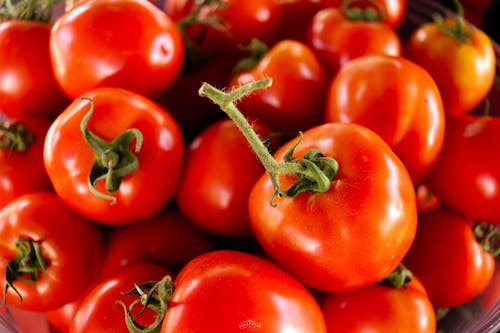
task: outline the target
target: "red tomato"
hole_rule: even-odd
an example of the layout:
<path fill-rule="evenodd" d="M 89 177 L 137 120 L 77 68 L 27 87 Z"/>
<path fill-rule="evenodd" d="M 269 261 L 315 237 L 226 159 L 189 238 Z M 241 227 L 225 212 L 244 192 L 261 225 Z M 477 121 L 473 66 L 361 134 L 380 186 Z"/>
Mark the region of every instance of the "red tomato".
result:
<path fill-rule="evenodd" d="M 108 224 L 122 224 L 134 222 L 153 216 L 173 197 L 182 171 L 184 146 L 182 136 L 178 125 L 168 111 L 143 96 L 130 91 L 117 88 L 98 88 L 87 93 L 85 97 L 93 100 L 94 108 L 86 127 L 91 133 L 107 142 L 102 149 L 115 152 L 110 154 L 96 154 L 86 141 L 80 127 L 84 116 L 88 116 L 93 105 L 87 100 L 77 99 L 56 118 L 48 132 L 44 149 L 44 161 L 47 172 L 57 193 L 70 208 L 92 220 Z M 111 182 L 94 176 L 98 175 L 111 175 Z M 142 133 L 143 143 L 139 148 L 137 141 L 140 137 L 137 132 Z M 106 167 L 109 163 L 118 163 L 116 166 Z M 94 190 L 87 182 L 95 182 Z M 113 162 L 113 155 L 119 156 L 117 160 Z M 109 147 L 114 141 L 120 144 Z M 97 165 L 96 157 L 102 157 Z M 109 185 L 115 188 L 104 188 Z M 138 168 L 133 171 L 134 166 Z"/>
<path fill-rule="evenodd" d="M 104 260 L 103 277 L 108 275 L 124 266 L 137 262 L 150 262 L 174 269 L 182 266 L 195 257 L 213 249 L 212 243 L 208 236 L 193 226 L 176 209 L 170 208 L 162 211 L 149 219 L 129 225 L 113 227 L 108 233 L 106 241 L 106 253 Z"/>
<path fill-rule="evenodd" d="M 210 332 L 231 333 L 238 331 L 272 333 L 289 331 L 322 333 L 326 331 L 322 314 L 318 304 L 307 289 L 291 276 L 269 261 L 243 252 L 222 250 L 201 255 L 186 265 L 175 279 L 175 290 L 170 301 L 161 332 L 206 333 Z"/>
<path fill-rule="evenodd" d="M 432 76 L 438 85 L 443 101 L 445 112 L 449 115 L 456 115 L 470 112 L 481 103 L 493 86 L 496 69 L 496 61 L 494 49 L 490 37 L 477 28 L 451 18 L 443 20 L 442 24 L 435 22 L 424 24 L 414 31 L 406 45 L 406 56 L 426 69 Z"/>
<path fill-rule="evenodd" d="M 57 84 L 52 71 L 49 52 L 49 40 L 51 25 L 47 23 L 23 20 L 9 20 L 0 22 L 0 81 L 0 113 L 10 116 L 36 115 L 46 117 L 55 116 L 64 109 L 68 101 Z"/>
<path fill-rule="evenodd" d="M 67 208 L 55 193 L 49 192 L 39 192 L 22 195 L 0 210 L 0 258 L 0 284 L 6 291 L 5 301 L 11 305 L 29 310 L 44 311 L 53 309 L 78 298 L 100 272 L 102 263 L 103 249 L 103 241 L 102 232 L 97 225 L 77 215 Z M 25 273 L 28 269 L 33 270 L 32 274 Z"/>
<path fill-rule="evenodd" d="M 436 333 L 436 318 L 434 309 L 421 282 L 414 277 L 412 281 L 399 288 L 389 286 L 381 284 L 375 284 L 348 292 L 342 293 L 329 293 L 321 303 L 322 310 L 329 333 L 342 332 L 368 332 L 379 333 L 403 331 L 409 333 Z"/>
<path fill-rule="evenodd" d="M 473 221 L 458 214 L 450 209 L 442 207 L 434 210 L 419 213 L 417 234 L 411 247 L 404 260 L 405 265 L 420 279 L 424 286 L 434 307 L 452 307 L 464 304 L 479 295 L 487 286 L 493 275 L 495 264 L 493 255 L 485 251 L 475 237 L 473 230 Z"/>
<path fill-rule="evenodd" d="M 0 208 L 1 208 L 20 195 L 30 192 L 41 190 L 51 190 L 51 184 L 43 164 L 43 148 L 45 136 L 48 129 L 51 124 L 50 120 L 25 116 L 27 117 L 13 117 L 0 122 Z"/>
<path fill-rule="evenodd" d="M 211 233 L 224 236 L 249 236 L 251 232 L 247 211 L 248 199 L 252 187 L 257 179 L 263 174 L 264 168 L 233 121 L 229 119 L 223 119 L 209 126 L 196 137 L 189 146 L 184 171 L 177 194 L 176 199 L 179 208 L 194 224 Z M 265 126 L 258 122 L 252 122 L 253 127 L 263 137 L 270 132 Z"/>
<path fill-rule="evenodd" d="M 495 117 L 474 117 L 468 115 L 448 118 L 446 124 L 446 132 L 443 147 L 438 161 L 432 170 L 428 181 L 431 191 L 439 198 L 441 202 L 473 220 L 496 224 L 500 224 L 500 156 L 496 153 L 500 151 L 500 119 Z"/>
<path fill-rule="evenodd" d="M 181 70 L 184 54 L 184 49 L 180 33 L 174 23 L 159 8 L 147 1 L 133 0 L 92 0 L 79 2 L 55 21 L 50 38 L 50 53 L 56 79 L 66 94 L 71 98 L 75 98 L 92 89 L 104 86 L 113 86 L 127 89 L 150 96 L 157 95 L 170 87 L 177 78 Z"/>
<path fill-rule="evenodd" d="M 270 257 L 308 286 L 325 291 L 344 291 L 359 288 L 375 282 L 386 276 L 398 265 L 410 246 L 416 231 L 416 200 L 412 182 L 405 167 L 385 142 L 371 130 L 356 124 L 329 123 L 315 127 L 303 133 L 303 137 L 293 154 L 296 158 L 304 156 L 306 151 L 316 147 L 328 157 L 334 158 L 339 164 L 338 174 L 333 178 L 330 189 L 324 193 L 304 192 L 293 198 L 276 198 L 276 207 L 269 205 L 275 189 L 267 173 L 260 178 L 252 190 L 249 200 L 249 213 L 252 228 L 259 242 Z M 283 161 L 285 155 L 297 141 L 293 140 L 280 148 L 275 155 L 276 161 Z M 296 181 L 296 176 L 282 175 L 280 180 L 284 189 Z"/>
<path fill-rule="evenodd" d="M 370 54 L 383 54 L 397 56 L 401 55 L 402 44 L 400 39 L 395 30 L 384 24 L 379 21 L 375 21 L 361 20 L 348 17 L 345 12 L 341 9 L 331 7 L 318 11 L 311 21 L 307 38 L 307 43 L 329 71 L 331 74 L 335 74 L 341 67 L 349 61 L 360 56 Z"/>
<path fill-rule="evenodd" d="M 443 145 L 445 122 L 445 116 L 439 91 L 432 77 L 421 67 L 402 57 L 394 57 L 383 55 L 367 55 L 353 60 L 345 65 L 331 81 L 328 92 L 325 118 L 327 122 L 353 122 L 368 127 L 382 137 L 396 153 L 408 170 L 415 185 L 424 180 L 434 165 Z"/>
<path fill-rule="evenodd" d="M 121 333 L 130 333 L 125 323 L 124 310 L 118 301 L 124 302 L 127 307 L 134 301 L 135 295 L 126 296 L 121 294 L 129 291 L 139 284 L 149 281 L 156 281 L 171 273 L 167 269 L 159 265 L 141 262 L 137 262 L 122 268 L 109 276 L 104 278 L 86 294 L 79 306 L 70 327 L 70 333 L 108 332 Z M 155 318 L 155 314 L 152 310 L 147 310 L 137 318 L 145 325 L 152 323 Z M 134 307 L 134 314 L 137 314 L 142 307 L 140 303 Z"/>
<path fill-rule="evenodd" d="M 258 119 L 269 125 L 272 129 L 283 131 L 293 131 L 304 130 L 322 122 L 327 85 L 327 78 L 326 71 L 310 48 L 304 44 L 293 40 L 282 40 L 273 46 L 260 60 L 255 68 L 237 73 L 231 78 L 229 86 L 239 86 L 266 77 L 271 77 L 273 81 L 272 86 L 264 90 L 257 91 L 238 101 L 238 107 L 245 116 Z"/>

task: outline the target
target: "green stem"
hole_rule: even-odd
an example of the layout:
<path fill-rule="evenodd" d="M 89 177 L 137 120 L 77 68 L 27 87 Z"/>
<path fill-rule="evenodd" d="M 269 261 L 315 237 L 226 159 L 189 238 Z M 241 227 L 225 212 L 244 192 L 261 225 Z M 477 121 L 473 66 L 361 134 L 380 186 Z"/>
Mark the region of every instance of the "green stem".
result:
<path fill-rule="evenodd" d="M 337 162 L 334 159 L 323 156 L 317 149 L 313 149 L 306 153 L 303 158 L 297 159 L 292 157 L 294 150 L 299 143 L 300 139 L 285 156 L 285 161 L 281 163 L 275 160 L 247 120 L 234 104 L 237 100 L 259 89 L 263 89 L 271 86 L 272 82 L 271 78 L 266 78 L 261 80 L 251 82 L 241 86 L 229 92 L 225 92 L 214 87 L 207 83 L 203 83 L 199 91 L 200 96 L 209 98 L 223 110 L 233 121 L 245 137 L 269 175 L 275 191 L 271 201 L 272 206 L 275 198 L 284 196 L 293 197 L 303 192 L 310 190 L 317 192 L 325 192 L 330 188 L 332 179 L 336 176 L 339 167 Z M 298 179 L 296 183 L 286 190 L 281 189 L 279 178 L 280 174 L 294 174 Z"/>
<path fill-rule="evenodd" d="M 438 25 L 441 32 L 449 36 L 457 41 L 458 45 L 469 42 L 471 37 L 474 33 L 474 30 L 472 26 L 466 23 L 464 16 L 464 11 L 462 6 L 459 0 L 454 0 L 454 3 L 457 9 L 456 14 L 455 24 L 453 25 L 446 24 L 442 16 L 438 14 L 434 15 L 434 20 Z"/>
<path fill-rule="evenodd" d="M 362 7 L 352 6 L 353 3 L 360 2 L 365 2 L 366 0 L 343 0 L 340 8 L 343 13 L 349 20 L 354 21 L 379 22 L 383 20 L 385 16 L 385 11 L 382 5 L 376 0 L 368 0 L 374 7 L 360 8 Z"/>
<path fill-rule="evenodd" d="M 9 0 L 0 0 L 0 20 L 10 20 L 17 19 L 33 21 L 49 22 L 52 16 L 53 7 L 61 0 L 21 0 L 17 1 Z"/>
<path fill-rule="evenodd" d="M 4 122 L 0 124 L 0 149 L 9 149 L 9 158 L 13 151 L 23 152 L 34 142 L 35 138 L 34 134 L 29 131 L 23 123 L 17 122 L 12 123 Z"/>
<path fill-rule="evenodd" d="M 396 288 L 400 288 L 412 281 L 413 277 L 411 271 L 407 269 L 404 265 L 400 263 L 388 276 L 380 281 L 379 280 L 379 284 L 381 284 L 389 286 Z"/>
<path fill-rule="evenodd" d="M 473 228 L 474 235 L 481 245 L 484 251 L 496 257 L 500 255 L 500 247 L 498 241 L 500 238 L 500 228 L 494 224 L 482 223 L 476 223 Z"/>

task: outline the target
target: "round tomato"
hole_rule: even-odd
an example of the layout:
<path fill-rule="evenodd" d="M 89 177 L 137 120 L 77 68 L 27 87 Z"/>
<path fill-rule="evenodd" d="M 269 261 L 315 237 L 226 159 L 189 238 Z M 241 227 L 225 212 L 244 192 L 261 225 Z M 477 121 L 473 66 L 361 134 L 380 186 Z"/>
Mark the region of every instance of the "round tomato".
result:
<path fill-rule="evenodd" d="M 122 224 L 134 222 L 153 216 L 174 196 L 182 170 L 184 149 L 183 139 L 178 125 L 169 112 L 147 98 L 133 92 L 117 88 L 98 88 L 77 99 L 54 120 L 47 134 L 44 149 L 44 161 L 47 172 L 57 193 L 68 206 L 80 214 L 96 221 L 108 224 Z"/>
<path fill-rule="evenodd" d="M 35 115 L 45 117 L 52 117 L 62 111 L 68 102 L 55 80 L 51 65 L 49 51 L 49 39 L 51 26 L 49 23 L 23 20 L 8 20 L 0 22 L 0 79 L 0 113 L 11 116 Z"/>
<path fill-rule="evenodd" d="M 249 212 L 251 225 L 257 239 L 268 255 L 307 286 L 326 291 L 344 291 L 359 288 L 378 281 L 394 270 L 408 250 L 415 235 L 417 218 L 415 193 L 408 171 L 387 144 L 371 130 L 356 124 L 328 123 L 307 130 L 293 152 L 294 158 L 302 158 L 310 149 L 317 149 L 327 157 L 335 159 L 339 166 L 337 175 L 333 177 L 329 189 L 322 193 L 311 191 L 303 192 L 292 198 L 282 196 L 275 199 L 275 206 L 269 203 L 275 192 L 275 187 L 268 174 L 263 175 L 253 187 L 249 200 Z M 280 147 L 274 156 L 277 161 L 284 161 L 286 155 L 297 141 L 293 140 Z M 297 181 L 297 176 L 283 173 L 279 179 L 283 188 L 288 188 Z"/>
<path fill-rule="evenodd" d="M 495 266 L 494 256 L 483 249 L 481 243 L 477 240 L 473 230 L 474 222 L 445 207 L 441 207 L 433 210 L 419 213 L 417 234 L 413 243 L 404 260 L 405 265 L 420 279 L 428 293 L 430 299 L 435 308 L 459 306 L 465 303 L 477 296 L 485 289 L 492 278 Z"/>
<path fill-rule="evenodd" d="M 61 15 L 54 23 L 50 37 L 50 54 L 56 80 L 68 97 L 75 98 L 92 89 L 104 86 L 112 86 L 128 89 L 149 96 L 157 95 L 170 87 L 178 77 L 182 67 L 184 50 L 180 32 L 170 18 L 160 9 L 148 1 L 128 0 L 91 0 L 80 1 L 73 7 Z"/>
<path fill-rule="evenodd" d="M 432 77 L 420 66 L 402 57 L 393 57 L 385 55 L 366 55 L 352 60 L 344 66 L 331 81 L 328 92 L 325 118 L 327 122 L 355 123 L 368 127 L 382 137 L 396 153 L 408 170 L 415 185 L 424 180 L 436 162 L 442 148 L 445 131 L 445 115 L 439 91 Z"/>
<path fill-rule="evenodd" d="M 51 192 L 37 192 L 22 195 L 0 210 L 0 253 L 0 284 L 4 290 L 1 297 L 10 305 L 30 310 L 43 311 L 54 309 L 78 298 L 81 294 L 94 280 L 101 270 L 104 244 L 102 232 L 98 225 L 81 217 L 67 208 L 57 195 Z"/>

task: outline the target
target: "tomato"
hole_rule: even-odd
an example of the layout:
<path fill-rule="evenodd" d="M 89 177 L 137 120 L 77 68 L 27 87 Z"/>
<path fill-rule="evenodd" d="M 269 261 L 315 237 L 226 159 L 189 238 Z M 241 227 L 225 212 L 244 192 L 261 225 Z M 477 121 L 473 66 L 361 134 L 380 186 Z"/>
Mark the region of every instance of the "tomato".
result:
<path fill-rule="evenodd" d="M 237 331 L 271 333 L 293 330 L 299 332 L 312 332 L 319 333 L 326 332 L 323 316 L 317 302 L 303 285 L 270 261 L 240 251 L 221 250 L 207 253 L 196 258 L 184 267 L 174 281 L 175 289 L 168 306 L 167 312 L 161 329 L 162 333 L 172 332 L 199 333 L 211 332 L 230 333 Z"/>
<path fill-rule="evenodd" d="M 464 304 L 479 295 L 487 286 L 493 275 L 495 264 L 493 255 L 485 251 L 475 236 L 473 229 L 474 221 L 460 215 L 448 208 L 442 207 L 433 210 L 419 213 L 417 234 L 413 243 L 404 260 L 405 265 L 420 279 L 424 286 L 434 307 L 452 307 Z"/>
<path fill-rule="evenodd" d="M 92 0 L 79 2 L 55 21 L 50 36 L 50 54 L 56 80 L 69 98 L 75 98 L 96 87 L 113 86 L 131 90 L 149 96 L 154 96 L 169 88 L 176 80 L 181 70 L 184 54 L 183 44 L 180 33 L 175 25 L 163 11 L 148 1 L 128 0 Z"/>
<path fill-rule="evenodd" d="M 326 71 L 310 48 L 303 43 L 287 39 L 279 42 L 270 48 L 254 68 L 234 74 L 229 83 L 230 87 L 239 86 L 266 77 L 272 77 L 273 85 L 267 89 L 254 92 L 238 102 L 238 107 L 245 116 L 258 119 L 278 131 L 294 131 L 303 130 L 321 123 L 323 115 L 325 97 L 328 83 Z"/>
<path fill-rule="evenodd" d="M 468 115 L 447 118 L 446 124 L 447 128 L 443 146 L 439 159 L 429 175 L 428 183 L 432 192 L 439 198 L 441 202 L 473 220 L 496 224 L 500 223 L 500 207 L 499 203 L 500 197 L 500 158 L 496 152 L 500 151 L 500 119 L 495 117 L 476 117 Z"/>
<path fill-rule="evenodd" d="M 321 303 L 322 310 L 329 333 L 340 332 L 391 332 L 402 331 L 410 333 L 436 333 L 436 318 L 434 309 L 421 282 L 414 275 L 412 280 L 403 286 L 398 288 L 380 284 L 373 284 L 366 287 L 343 293 L 329 293 Z"/>
<path fill-rule="evenodd" d="M 443 101 L 445 112 L 449 115 L 456 115 L 470 112 L 481 103 L 493 86 L 496 69 L 496 63 L 495 52 L 490 38 L 481 30 L 465 23 L 458 18 L 449 18 L 439 21 L 424 24 L 415 30 L 407 42 L 405 53 L 408 58 L 424 67 L 432 76 L 438 85 Z"/>
<path fill-rule="evenodd" d="M 103 237 L 101 229 L 97 225 L 73 212 L 66 207 L 56 194 L 49 192 L 37 192 L 23 195 L 11 202 L 0 211 L 0 255 L 4 260 L 0 260 L 0 283 L 6 292 L 4 301 L 13 306 L 29 310 L 40 311 L 51 310 L 78 298 L 80 294 L 93 280 L 101 270 L 103 251 Z"/>
<path fill-rule="evenodd" d="M 184 172 L 176 196 L 176 201 L 179 208 L 191 222 L 210 233 L 225 236 L 251 236 L 251 231 L 247 211 L 247 204 L 250 191 L 254 183 L 263 173 L 264 169 L 249 146 L 246 140 L 234 123 L 229 119 L 223 119 L 205 128 L 190 144 L 187 153 Z M 271 131 L 261 123 L 256 121 L 251 124 L 263 137 Z"/>
<path fill-rule="evenodd" d="M 308 30 L 307 43 L 329 71 L 331 74 L 335 74 L 344 64 L 353 59 L 363 55 L 372 54 L 385 54 L 395 56 L 401 55 L 402 43 L 395 30 L 384 24 L 379 21 L 372 21 L 361 18 L 353 18 L 349 17 L 345 10 L 331 7 L 318 11 L 312 19 Z"/>
<path fill-rule="evenodd" d="M 427 71 L 418 65 L 402 57 L 393 57 L 385 55 L 367 55 L 357 58 L 346 64 L 337 74 L 330 83 L 327 98 L 325 118 L 327 122 L 354 122 L 370 128 L 383 138 L 396 153 L 408 170 L 415 185 L 423 181 L 430 172 L 439 155 L 443 144 L 445 131 L 445 115 L 439 91 L 434 81 Z"/>
<path fill-rule="evenodd" d="M 317 147 L 325 156 L 335 159 L 339 166 L 337 175 L 333 178 L 329 189 L 322 193 L 307 191 L 292 198 L 285 197 L 275 198 L 276 207 L 269 204 L 275 190 L 268 174 L 263 175 L 255 184 L 249 198 L 250 223 L 258 241 L 269 256 L 307 286 L 325 291 L 346 291 L 369 285 L 388 275 L 399 263 L 408 250 L 415 235 L 417 218 L 415 193 L 408 171 L 387 144 L 371 130 L 356 124 L 328 123 L 306 130 L 293 155 L 297 158 L 304 156 L 306 151 Z M 274 156 L 277 161 L 283 161 L 285 154 L 298 142 L 294 139 L 280 148 Z M 291 175 L 283 175 L 279 178 L 283 188 L 288 188 L 298 179 Z"/>
<path fill-rule="evenodd" d="M 124 266 L 137 262 L 150 262 L 167 267 L 173 270 L 182 266 L 195 257 L 213 249 L 212 243 L 208 236 L 196 228 L 174 208 L 168 208 L 160 212 L 149 219 L 125 226 L 116 226 L 109 231 L 106 240 L 106 254 L 104 258 L 103 277 L 108 275 Z"/>
<path fill-rule="evenodd" d="M 125 333 L 130 333 L 125 323 L 123 307 L 117 302 L 121 301 L 128 307 L 135 299 L 134 295 L 125 296 L 121 294 L 127 292 L 143 282 L 158 280 L 171 273 L 165 268 L 157 264 L 137 262 L 130 265 L 125 266 L 109 276 L 104 278 L 89 291 L 85 295 L 78 308 L 70 327 L 70 333 L 108 332 Z M 148 324 L 154 321 L 155 315 L 153 311 L 146 310 L 137 320 L 143 320 L 142 324 Z M 134 315 L 141 309 L 140 304 L 135 307 Z"/>
<path fill-rule="evenodd" d="M 44 148 L 44 164 L 56 192 L 69 207 L 84 216 L 98 222 L 115 225 L 135 222 L 153 216 L 173 197 L 182 171 L 184 148 L 182 136 L 178 125 L 169 112 L 142 95 L 118 88 L 98 88 L 87 93 L 83 96 L 92 100 L 77 99 L 53 121 L 47 135 Z M 94 152 L 89 143 L 97 147 L 97 152 L 104 150 L 102 154 Z M 85 129 L 85 135 L 81 129 L 82 125 Z"/>
<path fill-rule="evenodd" d="M 44 117 L 52 117 L 62 111 L 68 102 L 62 91 L 57 84 L 52 71 L 49 52 L 49 40 L 51 25 L 48 23 L 24 20 L 7 20 L 0 23 L 0 72 L 0 113 L 10 116 L 38 115 Z"/>
<path fill-rule="evenodd" d="M 51 189 L 51 184 L 43 164 L 43 148 L 45 136 L 51 123 L 48 119 L 38 118 L 26 116 L 11 117 L 0 122 L 0 209 L 14 199 L 23 194 L 34 191 Z"/>

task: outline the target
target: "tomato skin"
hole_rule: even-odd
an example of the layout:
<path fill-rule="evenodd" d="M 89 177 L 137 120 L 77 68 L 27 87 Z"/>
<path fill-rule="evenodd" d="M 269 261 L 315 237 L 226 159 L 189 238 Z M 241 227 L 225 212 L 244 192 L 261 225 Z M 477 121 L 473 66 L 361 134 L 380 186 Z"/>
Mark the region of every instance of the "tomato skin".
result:
<path fill-rule="evenodd" d="M 238 101 L 238 107 L 243 114 L 251 118 L 257 118 L 275 130 L 288 131 L 294 132 L 312 127 L 322 122 L 326 92 L 328 84 L 326 70 L 312 51 L 306 44 L 288 39 L 284 39 L 272 46 L 253 69 L 237 73 L 231 78 L 228 85 L 232 87 L 237 86 L 266 77 L 271 77 L 273 81 L 272 86 L 264 90 L 257 91 Z"/>
<path fill-rule="evenodd" d="M 344 66 L 337 74 L 330 84 L 328 92 L 325 118 L 326 122 L 354 122 L 367 127 L 374 131 L 388 143 L 408 169 L 415 185 L 424 180 L 430 172 L 440 153 L 443 144 L 445 132 L 445 115 L 439 91 L 432 77 L 420 66 L 402 57 L 393 57 L 385 55 L 366 55 L 353 60 Z"/>
<path fill-rule="evenodd" d="M 331 188 L 325 193 L 315 193 L 305 192 L 293 198 L 276 199 L 277 207 L 272 207 L 269 203 L 275 190 L 267 173 L 259 179 L 252 190 L 249 200 L 249 213 L 252 228 L 258 241 L 269 256 L 306 285 L 324 291 L 346 291 L 368 285 L 385 277 L 398 265 L 410 246 L 416 230 L 416 199 L 411 180 L 405 167 L 383 140 L 372 131 L 357 124 L 327 123 L 305 131 L 301 142 L 295 150 L 294 157 L 300 157 L 309 149 L 316 148 L 339 162 L 339 172 L 333 180 Z M 274 157 L 281 162 L 286 153 L 297 140 L 292 140 L 277 151 Z M 281 176 L 282 188 L 288 188 L 295 179 L 291 176 Z"/>
<path fill-rule="evenodd" d="M 144 96 L 118 88 L 97 88 L 84 95 L 94 101 L 94 111 L 88 123 L 89 129 L 99 136 L 108 140 L 114 138 L 127 129 L 136 128 L 142 132 L 144 140 L 140 151 L 135 153 L 140 163 L 136 171 L 124 177 L 118 191 L 113 195 L 118 201 L 112 205 L 110 200 L 97 197 L 88 189 L 87 180 L 92 164 L 95 159 L 94 153 L 85 141 L 80 129 L 80 122 L 91 106 L 88 100 L 77 99 L 55 119 L 48 132 L 44 147 L 44 164 L 56 192 L 68 206 L 80 214 L 98 222 L 114 225 L 131 223 L 150 217 L 156 213 L 174 196 L 182 170 L 184 149 L 183 139 L 178 125 L 168 111 Z M 104 192 L 104 187 L 96 186 L 99 191 Z"/>
<path fill-rule="evenodd" d="M 347 18 L 341 9 L 330 7 L 318 11 L 312 19 L 310 25 L 308 32 L 307 43 L 329 71 L 333 75 L 347 62 L 357 57 L 368 54 L 385 54 L 393 56 L 400 56 L 402 49 L 402 43 L 395 30 L 380 22 L 357 21 Z"/>
<path fill-rule="evenodd" d="M 237 331 L 271 333 L 282 332 L 291 327 L 298 332 L 310 332 L 321 333 L 326 331 L 322 314 L 318 304 L 309 291 L 296 280 L 273 263 L 269 261 L 243 252 L 227 250 L 218 250 L 199 256 L 185 266 L 174 280 L 176 286 L 161 332 L 207 333 L 211 332 L 230 333 Z"/>
<path fill-rule="evenodd" d="M 51 117 L 59 113 L 64 108 L 68 101 L 57 84 L 51 67 L 49 51 L 49 40 L 51 25 L 46 23 L 23 20 L 8 20 L 0 23 L 0 69 L 0 113 L 13 117 L 31 115 L 43 117 Z"/>
<path fill-rule="evenodd" d="M 441 207 L 435 210 L 419 213 L 417 234 L 413 243 L 404 260 L 405 266 L 418 276 L 428 293 L 430 299 L 435 308 L 444 307 L 452 307 L 464 304 L 480 294 L 486 288 L 494 273 L 495 263 L 493 255 L 484 251 L 480 243 L 476 240 L 473 230 L 474 221 L 464 217 L 445 207 Z"/>
<path fill-rule="evenodd" d="M 446 124 L 447 128 L 441 155 L 429 176 L 429 185 L 433 193 L 439 198 L 441 202 L 473 220 L 496 224 L 500 224 L 500 207 L 499 203 L 500 197 L 500 158 L 496 152 L 500 151 L 500 119 L 496 117 L 476 117 L 468 115 L 453 117 L 449 117 Z"/>
<path fill-rule="evenodd" d="M 399 288 L 376 284 L 348 292 L 342 293 L 328 293 L 322 302 L 321 307 L 329 333 L 340 332 L 372 332 L 377 333 L 402 331 L 410 333 L 436 333 L 436 318 L 434 309 L 421 282 L 414 276 L 412 281 Z"/>
<path fill-rule="evenodd" d="M 29 132 L 35 136 L 34 140 L 24 152 L 14 151 L 10 152 L 10 148 L 0 149 L 0 209 L 16 198 L 23 194 L 30 192 L 46 190 L 51 190 L 51 183 L 43 165 L 43 148 L 45 136 L 51 123 L 48 119 L 25 116 L 11 117 L 2 122 L 3 125 L 19 123 L 23 124 Z"/>
<path fill-rule="evenodd" d="M 169 88 L 177 78 L 181 70 L 184 54 L 184 49 L 180 33 L 174 23 L 156 6 L 146 1 L 128 0 L 91 0 L 78 3 L 54 22 L 50 38 L 50 53 L 56 79 L 69 98 L 75 98 L 92 89 L 104 86 L 113 86 L 131 90 L 149 96 L 154 96 Z"/>
<path fill-rule="evenodd" d="M 231 119 L 222 119 L 207 127 L 191 142 L 186 155 L 185 168 L 176 197 L 176 201 L 179 208 L 190 220 L 194 224 L 210 233 L 230 237 L 251 236 L 250 224 L 248 220 L 247 209 L 248 198 L 252 187 L 257 179 L 263 174 L 264 168 L 237 127 Z M 252 121 L 253 128 L 263 137 L 271 131 L 264 125 L 257 121 Z"/>
<path fill-rule="evenodd" d="M 94 223 L 77 215 L 66 207 L 56 194 L 52 192 L 37 192 L 23 195 L 11 202 L 0 211 L 0 234 L 2 241 L 0 248 L 0 256 L 6 260 L 0 260 L 0 285 L 5 286 L 5 271 L 9 260 L 13 258 L 17 251 L 15 247 L 16 239 L 23 237 L 40 243 L 42 256 L 49 264 L 36 282 L 32 284 L 17 281 L 13 284 L 24 298 L 20 304 L 18 295 L 9 287 L 6 297 L 6 302 L 13 306 L 29 310 L 42 311 L 54 309 L 78 298 L 80 294 L 95 278 L 100 273 L 104 248 L 102 230 Z"/>
<path fill-rule="evenodd" d="M 134 296 L 124 296 L 120 293 L 127 292 L 133 288 L 137 284 L 149 281 L 156 281 L 161 279 L 166 275 L 171 275 L 170 271 L 162 266 L 155 264 L 141 262 L 137 262 L 120 269 L 111 275 L 100 280 L 84 297 L 79 305 L 73 321 L 72 321 L 69 332 L 74 333 L 105 332 L 130 333 L 125 323 L 125 317 L 123 308 L 117 301 L 123 301 L 127 306 L 134 300 Z M 154 313 L 146 311 L 142 317 L 145 322 L 150 324 L 154 319 Z M 142 308 L 139 303 L 136 309 Z"/>
<path fill-rule="evenodd" d="M 407 42 L 405 51 L 406 57 L 425 68 L 432 76 L 438 85 L 443 101 L 445 111 L 447 115 L 456 115 L 470 112 L 481 103 L 493 86 L 496 69 L 496 60 L 491 38 L 479 29 L 475 28 L 469 42 L 461 43 L 454 38 L 442 33 L 436 23 L 427 23 L 414 31 Z M 445 20 L 446 24 L 451 26 L 456 22 L 449 18 Z"/>

